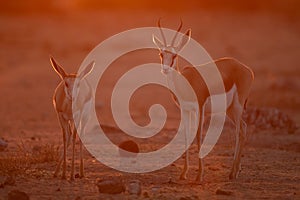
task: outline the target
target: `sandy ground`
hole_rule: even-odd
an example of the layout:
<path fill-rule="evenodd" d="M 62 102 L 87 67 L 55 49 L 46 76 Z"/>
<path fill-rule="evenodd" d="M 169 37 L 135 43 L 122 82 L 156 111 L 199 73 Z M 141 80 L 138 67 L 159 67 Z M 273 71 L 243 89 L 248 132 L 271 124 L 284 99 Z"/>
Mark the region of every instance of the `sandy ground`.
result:
<path fill-rule="evenodd" d="M 113 34 L 136 27 L 155 26 L 158 16 L 163 16 L 168 23 L 167 27 L 176 29 L 180 15 L 185 23 L 183 29 L 192 28 L 192 37 L 203 45 L 213 58 L 228 56 L 236 58 L 252 68 L 255 73 L 255 80 L 248 105 L 277 107 L 291 116 L 299 127 L 300 123 L 300 100 L 298 92 L 300 88 L 299 53 L 300 38 L 299 19 L 273 13 L 257 12 L 238 13 L 197 11 L 168 14 L 158 11 L 139 11 L 132 15 L 127 11 L 107 11 L 87 13 L 15 15 L 1 15 L 0 20 L 0 89 L 1 93 L 0 104 L 0 136 L 10 144 L 0 155 L 2 159 L 17 152 L 22 142 L 27 150 L 48 144 L 61 145 L 61 132 L 52 103 L 52 94 L 60 79 L 52 69 L 49 62 L 49 54 L 53 55 L 65 68 L 69 72 L 75 72 L 86 55 L 99 43 Z M 228 177 L 232 161 L 234 138 L 232 126 L 228 125 L 223 132 L 222 136 L 214 149 L 205 159 L 205 182 L 201 185 L 194 184 L 197 166 L 197 156 L 195 143 L 190 149 L 191 155 L 191 167 L 188 181 L 179 181 L 178 177 L 183 166 L 182 158 L 171 165 L 158 171 L 144 174 L 129 174 L 110 169 L 97 161 L 87 152 L 84 153 L 86 177 L 72 182 L 52 177 L 56 165 L 55 161 L 33 164 L 21 173 L 12 173 L 16 181 L 14 185 L 6 185 L 0 189 L 0 199 L 6 199 L 9 191 L 16 189 L 24 191 L 33 199 L 115 199 L 136 199 L 128 194 L 116 195 L 107 195 L 99 194 L 96 184 L 97 179 L 112 176 L 122 176 L 125 181 L 136 179 L 141 180 L 143 191 L 142 199 L 149 195 L 151 199 L 288 199 L 300 199 L 300 139 L 299 130 L 292 134 L 288 134 L 287 130 L 278 130 L 260 131 L 249 128 L 247 144 L 243 153 L 241 175 L 236 181 L 229 181 Z M 153 140 L 142 140 L 144 150 L 152 150 L 167 143 L 176 129 L 180 115 L 167 90 L 157 86 L 149 87 L 146 92 L 140 91 L 136 93 L 131 106 L 133 118 L 142 125 L 148 123 L 147 112 L 149 105 L 158 102 L 165 106 L 168 111 L 168 120 L 165 128 Z M 134 66 L 149 60 L 160 62 L 156 50 L 142 56 L 122 58 L 112 65 L 106 73 L 97 90 L 96 108 L 100 123 L 115 127 L 109 108 L 111 91 L 115 82 L 122 73 Z M 126 139 L 126 135 L 118 131 L 108 131 L 109 138 L 116 143 Z M 216 195 L 217 188 L 233 193 L 229 195 Z M 8 175 L 5 171 L 0 171 L 3 176 Z"/>

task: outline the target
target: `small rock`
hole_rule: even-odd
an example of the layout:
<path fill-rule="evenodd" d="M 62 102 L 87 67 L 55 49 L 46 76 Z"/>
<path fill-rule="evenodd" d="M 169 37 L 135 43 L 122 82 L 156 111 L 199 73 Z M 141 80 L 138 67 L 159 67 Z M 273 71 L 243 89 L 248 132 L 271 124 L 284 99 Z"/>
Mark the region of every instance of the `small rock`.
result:
<path fill-rule="evenodd" d="M 8 200 L 28 200 L 30 199 L 28 195 L 24 192 L 17 190 L 13 190 L 9 192 L 8 195 Z"/>
<path fill-rule="evenodd" d="M 6 149 L 8 145 L 7 142 L 0 138 L 0 151 L 2 151 Z"/>
<path fill-rule="evenodd" d="M 168 180 L 169 181 L 166 183 L 171 184 L 175 183 L 172 179 L 172 177 L 169 177 Z"/>
<path fill-rule="evenodd" d="M 138 180 L 133 180 L 129 182 L 128 187 L 127 189 L 129 194 L 140 195 L 142 190 L 141 187 L 141 182 Z"/>
<path fill-rule="evenodd" d="M 231 191 L 221 189 L 217 189 L 216 192 L 217 195 L 229 195 L 227 196 L 233 195 L 233 192 Z"/>
<path fill-rule="evenodd" d="M 97 186 L 100 193 L 111 194 L 117 194 L 125 192 L 125 187 L 124 183 L 120 180 L 100 180 L 97 182 Z"/>
<path fill-rule="evenodd" d="M 42 147 L 38 145 L 34 145 L 32 149 L 32 152 L 35 154 L 37 154 L 41 152 L 42 148 Z"/>
<path fill-rule="evenodd" d="M 192 198 L 188 197 L 180 197 L 180 199 L 178 200 L 192 200 Z"/>
<path fill-rule="evenodd" d="M 80 177 L 79 173 L 76 173 L 75 176 L 75 178 L 80 178 Z"/>
<path fill-rule="evenodd" d="M 0 176 L 0 188 L 4 188 L 5 184 L 6 177 L 4 176 Z"/>
<path fill-rule="evenodd" d="M 159 193 L 159 192 L 161 188 L 159 186 L 155 186 L 151 188 L 152 193 L 155 194 Z"/>
<path fill-rule="evenodd" d="M 6 184 L 7 185 L 11 185 L 11 186 L 15 185 L 15 179 L 13 177 L 9 176 L 1 176 L 0 179 L 0 188 L 4 188 Z"/>
<path fill-rule="evenodd" d="M 15 180 L 12 176 L 8 176 L 5 181 L 5 185 L 10 185 L 11 186 L 15 185 Z"/>
<path fill-rule="evenodd" d="M 150 198 L 150 196 L 148 192 L 146 191 L 143 192 L 143 197 L 146 198 Z"/>
<path fill-rule="evenodd" d="M 139 153 L 139 149 L 138 145 L 133 141 L 131 140 L 127 140 L 123 142 L 122 142 L 118 145 L 119 149 L 119 154 L 123 157 L 127 157 L 136 156 L 137 153 Z M 127 152 L 132 152 L 130 153 Z M 134 154 L 131 153 L 136 153 Z"/>
<path fill-rule="evenodd" d="M 220 170 L 218 167 L 210 166 L 207 168 L 212 171 L 216 171 Z"/>

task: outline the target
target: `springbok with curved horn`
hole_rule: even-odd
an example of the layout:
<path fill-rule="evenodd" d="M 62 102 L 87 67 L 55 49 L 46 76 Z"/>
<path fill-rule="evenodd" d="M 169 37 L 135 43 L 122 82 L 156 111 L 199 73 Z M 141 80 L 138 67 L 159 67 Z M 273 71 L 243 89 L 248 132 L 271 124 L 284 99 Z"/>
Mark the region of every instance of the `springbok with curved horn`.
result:
<path fill-rule="evenodd" d="M 62 178 L 65 179 L 66 177 L 66 160 L 67 148 L 69 147 L 71 138 L 72 138 L 72 156 L 71 171 L 71 175 L 70 179 L 73 180 L 74 178 L 74 167 L 75 145 L 77 131 L 75 125 L 73 115 L 79 113 L 80 116 L 78 116 L 81 121 L 80 127 L 81 127 L 80 131 L 84 131 L 86 121 L 88 120 L 88 116 L 82 115 L 82 110 L 78 110 L 75 114 L 72 109 L 72 104 L 75 100 L 75 98 L 82 98 L 80 99 L 76 99 L 76 103 L 78 103 L 81 105 L 76 105 L 76 108 L 83 109 L 89 109 L 90 107 L 93 95 L 92 90 L 88 83 L 84 79 L 92 70 L 94 66 L 94 62 L 90 63 L 80 74 L 67 74 L 61 66 L 50 56 L 50 61 L 52 66 L 55 71 L 60 77 L 61 81 L 55 90 L 53 97 L 53 102 L 62 131 L 63 135 L 63 152 L 61 156 L 53 177 L 57 177 L 61 167 L 63 161 Z M 80 168 L 79 177 L 84 177 L 83 156 L 82 148 L 82 144 L 80 141 Z M 78 94 L 79 84 L 85 84 L 79 88 L 83 90 L 84 94 L 79 97 L 77 96 Z M 77 91 L 77 94 L 74 94 L 74 91 Z M 78 81 L 74 80 L 78 79 Z"/>
<path fill-rule="evenodd" d="M 241 168 L 241 154 L 245 142 L 247 125 L 242 118 L 242 114 L 245 108 L 247 100 L 254 77 L 253 71 L 248 67 L 244 65 L 235 59 L 231 58 L 222 58 L 196 67 L 210 67 L 217 66 L 218 69 L 222 77 L 223 82 L 218 82 L 214 84 L 223 84 L 225 88 L 227 102 L 226 113 L 227 117 L 232 121 L 236 128 L 235 132 L 236 136 L 236 141 L 233 165 L 229 177 L 231 179 L 236 179 Z M 196 93 L 199 107 L 199 124 L 197 132 L 197 139 L 198 151 L 200 151 L 202 140 L 202 133 L 205 116 L 212 114 L 209 107 L 210 99 L 210 95 L 205 82 L 195 67 L 193 66 L 186 67 L 180 71 L 177 63 L 178 59 L 177 54 L 189 42 L 191 35 L 191 29 L 188 29 L 176 46 L 175 41 L 178 34 L 182 27 L 182 21 L 172 40 L 171 45 L 167 45 L 165 36 L 164 36 L 159 19 L 158 24 L 163 41 L 162 43 L 157 37 L 153 35 L 153 41 L 158 48 L 162 67 L 162 73 L 164 73 L 169 81 L 167 82 L 173 84 L 178 81 L 173 73 L 180 73 L 186 78 Z M 204 163 L 199 154 L 199 161 L 198 172 L 196 180 L 198 182 L 203 182 Z M 188 160 L 188 151 L 186 151 L 185 164 L 182 172 L 179 179 L 186 179 L 189 165 Z M 178 104 L 175 99 L 176 104 Z"/>

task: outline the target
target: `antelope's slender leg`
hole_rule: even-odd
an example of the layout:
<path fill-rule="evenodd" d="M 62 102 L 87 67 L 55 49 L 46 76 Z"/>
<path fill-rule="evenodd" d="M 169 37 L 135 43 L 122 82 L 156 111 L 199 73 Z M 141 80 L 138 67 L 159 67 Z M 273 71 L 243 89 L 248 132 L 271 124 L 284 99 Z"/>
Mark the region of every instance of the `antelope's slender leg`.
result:
<path fill-rule="evenodd" d="M 60 170 L 61 165 L 63 160 L 63 152 L 62 150 L 60 157 L 58 164 L 57 164 L 55 172 L 53 176 L 56 177 L 57 177 Z"/>
<path fill-rule="evenodd" d="M 71 171 L 71 175 L 70 180 L 74 180 L 74 167 L 75 153 L 75 149 L 76 137 L 76 133 L 75 133 L 73 128 L 72 130 L 73 126 L 72 128 L 70 123 L 69 125 L 69 130 L 70 130 L 72 134 L 71 138 L 72 136 L 72 158 Z"/>
<path fill-rule="evenodd" d="M 55 174 L 54 172 L 54 177 L 57 177 L 61 167 L 62 161 L 63 163 L 64 155 L 64 149 L 62 149 L 60 156 L 59 161 L 56 167 Z M 68 135 L 67 140 L 67 146 L 69 146 L 70 141 L 70 137 L 72 136 Z"/>
<path fill-rule="evenodd" d="M 87 128 L 88 121 L 90 118 L 90 111 L 92 107 L 93 103 L 93 98 L 91 93 L 88 94 L 91 96 L 85 96 L 90 100 L 86 102 L 81 113 L 80 120 L 80 130 L 79 135 L 82 136 L 84 136 L 86 133 L 86 126 Z M 82 141 L 80 141 L 80 176 L 81 178 L 84 177 L 84 169 L 83 152 Z M 80 136 L 79 138 L 79 140 L 81 140 Z"/>
<path fill-rule="evenodd" d="M 201 182 L 203 181 L 204 169 L 204 161 L 201 157 L 200 159 L 200 150 L 202 143 L 203 123 L 204 125 L 204 105 L 200 112 L 200 116 L 196 116 L 199 117 L 199 125 L 197 133 L 197 143 L 199 156 L 198 165 L 198 173 L 196 178 L 196 182 Z"/>
<path fill-rule="evenodd" d="M 189 134 L 189 127 L 190 115 L 189 117 L 190 113 L 188 111 L 184 110 L 181 112 L 183 112 L 184 128 L 185 142 L 186 152 L 185 150 L 186 155 L 185 158 L 184 167 L 182 172 L 180 176 L 181 181 L 182 180 L 186 180 L 187 178 L 187 173 L 189 166 L 189 156 L 188 147 L 187 149 L 188 144 L 186 143 L 188 143 L 187 139 L 188 135 L 186 134 Z"/>
<path fill-rule="evenodd" d="M 236 138 L 236 143 L 235 148 L 234 159 L 232 169 L 229 176 L 229 179 L 233 179 L 237 178 L 238 173 L 240 166 L 240 161 L 241 153 L 244 141 L 243 128 L 241 132 L 242 120 L 242 116 L 243 108 L 239 102 L 237 94 L 235 94 L 232 105 L 230 107 L 229 114 L 233 120 L 235 124 L 236 128 L 235 132 Z"/>
<path fill-rule="evenodd" d="M 246 133 L 247 126 L 246 122 L 242 119 L 241 118 L 240 127 L 241 125 L 240 129 L 241 127 L 240 138 L 239 136 L 240 140 L 240 149 L 238 157 L 238 161 L 237 176 L 238 174 L 241 170 L 241 157 L 244 146 L 245 145 L 246 137 L 247 131 Z"/>
<path fill-rule="evenodd" d="M 230 179 L 236 179 L 241 168 L 241 156 L 243 147 L 245 142 L 246 136 L 246 123 L 242 120 L 240 120 L 239 124 L 237 124 L 239 131 L 237 134 L 238 134 L 238 141 L 236 144 L 236 151 L 234 157 L 234 161 L 233 165 L 232 170 L 229 176 Z"/>
<path fill-rule="evenodd" d="M 84 177 L 84 168 L 83 153 L 81 137 L 80 136 L 83 135 L 84 135 L 85 131 L 85 129 L 88 119 L 85 114 L 85 110 L 83 110 L 79 115 L 80 123 L 77 131 L 76 127 L 74 128 L 74 132 L 79 135 L 79 137 L 78 137 L 80 141 L 79 143 L 80 159 L 80 160 L 79 177 L 82 178 Z"/>
<path fill-rule="evenodd" d="M 234 159 L 231 172 L 229 176 L 230 179 L 232 179 L 236 178 L 236 174 L 237 170 L 236 167 L 237 163 L 237 159 L 240 149 L 240 123 L 238 119 L 236 122 L 235 120 L 236 126 L 235 135 L 236 137 L 235 142 L 236 142 L 235 146 Z"/>
<path fill-rule="evenodd" d="M 79 141 L 79 145 L 80 157 L 80 162 L 79 177 L 82 178 L 84 177 L 84 173 L 83 154 L 82 144 L 81 140 L 80 135 L 78 137 Z M 77 133 L 82 134 L 84 134 L 85 129 L 85 125 L 87 121 L 88 120 L 84 121 L 82 120 L 81 115 L 79 119 L 81 119 L 80 126 L 78 127 L 79 132 L 77 132 L 77 130 L 75 126 L 74 127 L 74 134 L 79 134 Z"/>
<path fill-rule="evenodd" d="M 69 136 L 68 123 L 68 121 L 64 119 L 64 118 L 60 113 L 59 116 L 59 120 L 63 134 L 63 164 L 62 179 L 65 179 L 66 177 L 66 155 L 67 151 L 68 141 L 67 141 Z M 58 173 L 59 172 L 60 164 L 61 163 L 59 163 L 56 170 L 55 175 L 57 175 L 56 172 Z"/>
<path fill-rule="evenodd" d="M 82 142 L 79 143 L 80 147 L 80 176 L 79 174 L 80 178 L 82 178 L 84 177 L 84 170 L 83 155 Z"/>

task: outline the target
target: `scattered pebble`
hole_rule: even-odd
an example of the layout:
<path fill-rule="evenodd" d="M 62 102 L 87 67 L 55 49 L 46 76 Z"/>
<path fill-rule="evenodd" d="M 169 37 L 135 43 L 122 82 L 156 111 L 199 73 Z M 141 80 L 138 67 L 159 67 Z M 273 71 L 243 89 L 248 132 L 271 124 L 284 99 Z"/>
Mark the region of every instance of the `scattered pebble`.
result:
<path fill-rule="evenodd" d="M 141 186 L 141 182 L 138 180 L 133 180 L 129 182 L 128 185 L 127 190 L 129 194 L 140 195 L 142 191 Z"/>
<path fill-rule="evenodd" d="M 6 181 L 5 179 L 5 184 L 8 185 L 12 186 L 15 185 L 15 179 L 11 176 L 7 176 Z"/>
<path fill-rule="evenodd" d="M 35 154 L 37 154 L 41 152 L 42 148 L 42 147 L 38 145 L 34 145 L 32 148 L 32 152 Z"/>
<path fill-rule="evenodd" d="M 80 178 L 80 177 L 79 173 L 76 173 L 75 176 L 75 178 Z"/>
<path fill-rule="evenodd" d="M 177 182 L 173 181 L 172 177 L 169 177 L 168 180 L 168 182 L 166 183 L 171 184 L 175 183 Z"/>
<path fill-rule="evenodd" d="M 28 200 L 30 199 L 28 195 L 24 192 L 17 190 L 13 190 L 9 192 L 8 195 L 8 200 Z"/>
<path fill-rule="evenodd" d="M 11 186 L 15 185 L 15 179 L 11 176 L 1 176 L 0 179 L 0 188 L 4 188 L 6 185 L 10 185 Z"/>
<path fill-rule="evenodd" d="M 217 196 L 218 195 L 225 195 L 229 196 L 233 195 L 233 192 L 228 190 L 218 189 L 216 191 Z"/>
<path fill-rule="evenodd" d="M 117 179 L 119 180 L 101 180 L 97 181 L 97 184 L 96 184 L 100 193 L 111 194 L 117 194 L 125 192 L 125 186 L 122 180 Z"/>
<path fill-rule="evenodd" d="M 159 193 L 159 192 L 161 188 L 158 186 L 153 186 L 151 189 L 152 193 L 155 194 Z"/>
<path fill-rule="evenodd" d="M 8 145 L 7 142 L 0 138 L 0 151 L 2 151 L 6 149 Z"/>
<path fill-rule="evenodd" d="M 219 171 L 220 169 L 218 167 L 210 166 L 207 168 L 212 171 Z"/>
<path fill-rule="evenodd" d="M 150 196 L 148 192 L 146 191 L 143 192 L 143 197 L 146 198 L 150 198 Z"/>
<path fill-rule="evenodd" d="M 123 142 L 122 142 L 118 145 L 119 149 L 119 154 L 124 157 L 128 157 L 135 156 L 134 154 L 132 155 L 131 153 L 135 153 L 139 153 L 139 149 L 138 145 L 133 141 L 131 140 L 127 140 Z M 132 152 L 130 153 L 127 152 Z"/>
<path fill-rule="evenodd" d="M 180 197 L 180 199 L 178 200 L 192 200 L 192 198 L 188 197 Z"/>

